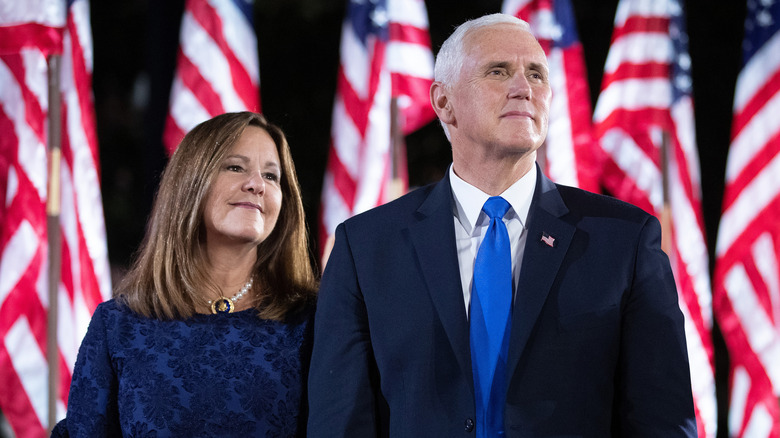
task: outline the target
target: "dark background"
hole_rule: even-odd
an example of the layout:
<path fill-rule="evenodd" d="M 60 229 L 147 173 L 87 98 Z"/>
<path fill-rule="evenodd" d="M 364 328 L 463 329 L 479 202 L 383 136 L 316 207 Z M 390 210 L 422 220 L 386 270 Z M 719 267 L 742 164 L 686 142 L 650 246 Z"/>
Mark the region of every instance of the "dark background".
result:
<path fill-rule="evenodd" d="M 185 0 L 126 0 L 117 2 L 91 1 L 94 48 L 94 89 L 102 172 L 102 186 L 110 260 L 119 276 L 140 242 L 158 178 L 166 160 L 161 141 L 176 57 L 179 26 Z M 269 120 L 281 126 L 288 135 L 299 176 L 310 229 L 316 232 L 320 193 L 330 138 L 330 125 L 339 55 L 340 32 L 346 0 L 258 0 L 254 10 L 261 73 L 261 106 Z M 692 67 L 697 138 L 702 170 L 703 205 L 706 234 L 712 258 L 722 198 L 724 171 L 730 136 L 731 108 L 736 78 L 741 65 L 741 45 L 746 4 L 733 0 L 690 1 L 686 8 Z M 595 105 L 611 35 L 617 0 L 572 0 L 589 75 L 592 105 Z M 407 138 L 410 185 L 421 185 L 440 178 L 451 159 L 449 147 L 437 123 L 432 123 Z M 487 13 L 500 12 L 501 0 L 471 2 L 426 0 L 434 52 L 458 23 Z M 719 407 L 719 436 L 726 437 L 727 357 L 718 332 L 715 336 Z"/>

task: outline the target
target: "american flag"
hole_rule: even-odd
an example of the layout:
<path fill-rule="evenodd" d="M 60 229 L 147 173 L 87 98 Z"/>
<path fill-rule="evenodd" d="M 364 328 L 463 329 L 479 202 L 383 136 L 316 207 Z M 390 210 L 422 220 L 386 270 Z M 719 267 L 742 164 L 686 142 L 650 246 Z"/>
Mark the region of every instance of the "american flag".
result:
<path fill-rule="evenodd" d="M 37 2 L 0 1 L 0 9 L 14 13 L 3 16 L 0 26 L 0 52 L 0 227 L 0 388 L 0 406 L 18 437 L 45 436 L 48 425 L 46 337 L 48 306 L 48 270 L 51 254 L 48 244 L 46 201 L 54 194 L 48 193 L 47 149 L 48 135 L 47 55 L 62 53 L 60 88 L 62 100 L 62 157 L 59 170 L 60 199 L 61 267 L 58 297 L 59 386 L 56 418 L 63 418 L 76 355 L 92 314 L 98 303 L 110 297 L 111 287 L 100 190 L 98 153 L 91 91 L 92 47 L 88 0 L 77 0 L 66 3 L 55 0 Z"/>
<path fill-rule="evenodd" d="M 690 69 L 683 5 L 677 0 L 621 0 L 618 4 L 610 49 L 607 57 L 601 91 L 594 112 L 594 131 L 606 155 L 602 183 L 608 191 L 617 197 L 632 203 L 659 217 L 664 227 L 664 248 L 670 259 L 679 295 L 680 306 L 685 317 L 685 328 L 692 379 L 692 387 L 700 437 L 715 437 L 717 420 L 713 359 L 711 294 L 708 265 L 708 254 L 703 231 L 699 162 L 695 137 Z"/>
<path fill-rule="evenodd" d="M 510 14 L 529 22 L 533 32 L 543 47 L 547 56 L 550 70 L 550 82 L 553 94 L 549 118 L 549 130 L 543 149 L 538 158 L 544 166 L 546 174 L 559 183 L 599 192 L 598 169 L 600 152 L 595 143 L 592 130 L 590 97 L 582 46 L 578 38 L 574 13 L 569 0 L 504 0 L 502 13 Z"/>
<path fill-rule="evenodd" d="M 391 151 L 391 100 L 396 97 L 399 106 L 401 131 L 406 134 L 433 120 L 435 116 L 429 101 L 429 91 L 433 78 L 433 58 L 428 30 L 427 14 L 423 0 L 351 0 L 348 5 L 342 30 L 337 88 L 332 120 L 331 142 L 322 195 L 320 236 L 324 244 L 338 224 L 353 215 L 386 202 L 398 194 L 388 187 L 393 175 Z"/>
<path fill-rule="evenodd" d="M 737 80 L 733 109 L 731 143 L 726 169 L 724 198 L 716 248 L 716 266 L 714 280 L 714 311 L 729 352 L 730 362 L 730 380 L 729 437 L 780 437 L 780 409 L 777 402 L 780 391 L 780 265 L 780 154 L 780 25 L 780 2 L 749 0 L 743 46 L 743 66 Z"/>
<path fill-rule="evenodd" d="M 260 112 L 259 71 L 256 34 L 253 27 L 253 0 L 187 0 L 181 24 L 177 68 L 172 86 L 169 112 L 166 122 L 163 141 L 168 153 L 172 154 L 185 134 L 197 124 L 222 113 L 246 110 Z"/>

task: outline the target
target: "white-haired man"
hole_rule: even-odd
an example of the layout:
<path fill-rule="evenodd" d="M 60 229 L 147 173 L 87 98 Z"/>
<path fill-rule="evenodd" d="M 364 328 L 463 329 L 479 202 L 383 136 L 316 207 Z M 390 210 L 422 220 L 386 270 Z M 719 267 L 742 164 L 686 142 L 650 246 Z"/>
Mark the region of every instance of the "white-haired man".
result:
<path fill-rule="evenodd" d="M 547 135 L 551 91 L 546 56 L 524 21 L 496 13 L 463 24 L 444 43 L 437 57 L 430 100 L 452 144 L 453 164 L 444 180 L 346 221 L 336 230 L 336 242 L 321 283 L 309 380 L 309 435 L 317 437 L 609 437 L 613 436 L 696 437 L 696 429 L 683 324 L 669 262 L 660 247 L 659 221 L 641 210 L 617 200 L 552 183 L 535 164 L 536 152 Z"/>

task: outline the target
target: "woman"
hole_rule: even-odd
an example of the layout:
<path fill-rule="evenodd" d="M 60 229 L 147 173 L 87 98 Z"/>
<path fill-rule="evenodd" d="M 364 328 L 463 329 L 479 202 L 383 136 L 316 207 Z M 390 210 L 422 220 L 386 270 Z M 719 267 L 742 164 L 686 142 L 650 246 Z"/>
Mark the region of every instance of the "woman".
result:
<path fill-rule="evenodd" d="M 119 286 L 116 298 L 98 306 L 80 349 L 72 381 L 65 425 L 70 436 L 303 436 L 305 421 L 305 379 L 310 351 L 310 324 L 316 281 L 308 248 L 303 208 L 288 144 L 281 130 L 256 113 L 245 112 L 222 114 L 195 127 L 181 142 L 163 174 L 145 238 L 134 264 Z"/>

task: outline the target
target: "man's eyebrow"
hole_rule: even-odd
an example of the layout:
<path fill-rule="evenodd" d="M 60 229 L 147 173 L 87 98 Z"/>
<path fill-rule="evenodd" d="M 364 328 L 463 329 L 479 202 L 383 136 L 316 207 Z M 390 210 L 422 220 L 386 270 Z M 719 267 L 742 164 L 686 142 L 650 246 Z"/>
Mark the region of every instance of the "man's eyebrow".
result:
<path fill-rule="evenodd" d="M 548 73 L 548 67 L 544 64 L 542 63 L 532 62 L 527 66 L 532 70 L 536 70 L 546 74 Z"/>
<path fill-rule="evenodd" d="M 485 64 L 484 69 L 489 70 L 496 68 L 510 69 L 510 62 L 506 61 L 490 61 Z M 527 65 L 529 70 L 535 70 L 545 74 L 545 75 L 549 74 L 549 70 L 547 66 L 543 63 L 537 62 L 532 62 Z"/>
<path fill-rule="evenodd" d="M 505 69 L 509 67 L 509 62 L 505 61 L 491 61 L 485 64 L 485 70 L 489 70 L 495 68 L 503 68 Z"/>

